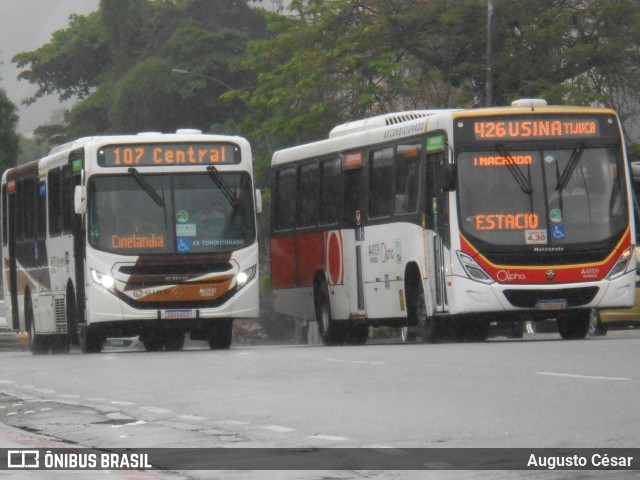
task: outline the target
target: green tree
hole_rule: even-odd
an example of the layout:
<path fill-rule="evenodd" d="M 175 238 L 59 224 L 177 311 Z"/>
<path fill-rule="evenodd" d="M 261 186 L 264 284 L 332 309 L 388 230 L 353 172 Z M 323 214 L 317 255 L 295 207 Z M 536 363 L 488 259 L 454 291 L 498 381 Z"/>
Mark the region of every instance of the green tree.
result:
<path fill-rule="evenodd" d="M 5 169 L 16 165 L 19 149 L 19 138 L 16 130 L 18 121 L 17 108 L 7 96 L 4 90 L 0 89 L 0 172 L 4 171 Z"/>

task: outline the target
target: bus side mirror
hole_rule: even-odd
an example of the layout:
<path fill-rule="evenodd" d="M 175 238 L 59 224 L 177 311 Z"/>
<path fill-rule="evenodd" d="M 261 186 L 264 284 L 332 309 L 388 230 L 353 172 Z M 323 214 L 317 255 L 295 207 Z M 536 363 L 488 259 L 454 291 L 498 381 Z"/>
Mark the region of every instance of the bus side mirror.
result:
<path fill-rule="evenodd" d="M 75 187 L 74 196 L 74 208 L 76 214 L 86 214 L 86 187 L 79 185 Z"/>
<path fill-rule="evenodd" d="M 456 171 L 455 164 L 447 163 L 441 166 L 441 175 L 442 187 L 444 191 L 451 191 L 455 190 L 456 186 Z"/>
<path fill-rule="evenodd" d="M 261 192 L 260 188 L 255 190 L 256 212 L 257 214 L 261 214 L 263 210 L 263 205 Z"/>

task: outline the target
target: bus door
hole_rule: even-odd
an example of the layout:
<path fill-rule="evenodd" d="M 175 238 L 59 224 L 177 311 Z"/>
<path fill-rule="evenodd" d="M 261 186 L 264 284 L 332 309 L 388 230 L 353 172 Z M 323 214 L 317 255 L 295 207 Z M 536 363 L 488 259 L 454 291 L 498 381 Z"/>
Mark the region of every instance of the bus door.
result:
<path fill-rule="evenodd" d="M 444 246 L 449 235 L 447 193 L 442 184 L 442 171 L 446 161 L 446 155 L 444 149 L 433 153 L 428 153 L 426 159 L 427 168 L 426 191 L 426 205 L 427 227 L 433 229 L 432 241 L 427 244 L 428 283 L 435 312 L 447 312 L 447 302 L 445 284 L 445 269 Z M 433 138 L 441 138 L 444 143 L 444 135 L 439 135 Z M 427 150 L 429 150 L 430 139 L 427 139 Z"/>
<path fill-rule="evenodd" d="M 9 288 L 11 300 L 12 324 L 14 330 L 19 330 L 19 316 L 17 278 L 16 249 L 16 238 L 17 216 L 16 208 L 17 202 L 17 198 L 15 188 L 12 192 L 9 187 L 8 202 L 4 204 L 8 207 L 8 243 L 9 265 Z"/>
<path fill-rule="evenodd" d="M 360 316 L 365 315 L 365 309 L 362 264 L 364 229 L 361 214 L 361 200 L 363 168 L 363 152 L 357 152 L 344 155 L 343 166 L 344 173 L 343 180 L 343 222 L 346 226 L 344 244 L 345 252 L 344 256 L 345 264 L 346 284 L 348 285 L 349 305 L 350 313 Z M 348 232 L 353 231 L 353 238 Z M 352 250 L 356 255 L 349 254 Z M 353 245 L 350 249 L 349 243 Z"/>

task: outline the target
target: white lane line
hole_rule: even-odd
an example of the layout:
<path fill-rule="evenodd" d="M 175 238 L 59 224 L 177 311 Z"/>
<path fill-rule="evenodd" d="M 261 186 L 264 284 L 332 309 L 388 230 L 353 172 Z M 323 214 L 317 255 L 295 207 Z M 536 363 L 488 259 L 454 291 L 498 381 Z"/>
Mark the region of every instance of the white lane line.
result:
<path fill-rule="evenodd" d="M 614 377 L 600 376 L 584 375 L 563 373 L 553 372 L 536 372 L 537 375 L 552 376 L 571 378 L 583 379 L 596 380 L 621 381 L 626 381 L 633 379 L 629 377 Z"/>
<path fill-rule="evenodd" d="M 92 402 L 99 402 L 106 401 L 106 399 L 105 398 L 95 397 L 91 397 L 89 398 L 85 398 L 85 400 Z"/>
<path fill-rule="evenodd" d="M 324 361 L 338 363 L 358 364 L 377 365 L 385 365 L 389 362 L 379 361 L 370 361 L 348 360 L 343 360 L 331 358 L 325 358 Z"/>
<path fill-rule="evenodd" d="M 12 416 L 18 415 L 17 414 L 17 412 L 10 412 L 6 414 L 7 417 Z"/>
<path fill-rule="evenodd" d="M 47 411 L 51 411 L 54 409 L 50 408 L 46 407 L 48 408 L 41 408 L 40 411 L 43 412 Z"/>
<path fill-rule="evenodd" d="M 79 395 L 71 394 L 58 394 L 57 396 L 61 398 L 65 398 L 70 399 L 79 398 Z"/>
<path fill-rule="evenodd" d="M 259 428 L 276 432 L 281 433 L 286 433 L 290 432 L 295 431 L 295 429 L 287 427 L 280 426 L 274 425 L 266 425 L 264 426 L 258 426 L 258 429 Z"/>
<path fill-rule="evenodd" d="M 183 416 L 179 416 L 179 418 L 184 420 L 201 421 L 205 421 L 208 419 L 205 417 L 190 415 L 181 415 Z"/>
<path fill-rule="evenodd" d="M 9 380 L 0 380 L 0 384 L 13 384 L 13 381 Z"/>
<path fill-rule="evenodd" d="M 166 409 L 155 407 L 148 406 L 146 407 L 141 407 L 142 410 L 145 410 L 154 413 L 160 414 L 164 414 L 171 413 L 171 411 Z"/>
<path fill-rule="evenodd" d="M 234 420 L 220 420 L 215 422 L 216 423 L 228 425 L 232 425 L 239 426 L 249 425 L 249 422 L 240 421 Z"/>
<path fill-rule="evenodd" d="M 135 405 L 135 403 L 123 401 L 111 401 L 110 403 L 115 405 L 128 406 Z"/>
<path fill-rule="evenodd" d="M 50 394 L 55 393 L 55 390 L 43 388 L 44 389 L 36 389 L 37 392 L 41 393 Z"/>
<path fill-rule="evenodd" d="M 338 436 L 328 435 L 319 434 L 315 435 L 309 436 L 306 438 L 312 439 L 330 441 L 335 442 L 339 442 L 348 441 L 351 439 L 347 438 Z"/>

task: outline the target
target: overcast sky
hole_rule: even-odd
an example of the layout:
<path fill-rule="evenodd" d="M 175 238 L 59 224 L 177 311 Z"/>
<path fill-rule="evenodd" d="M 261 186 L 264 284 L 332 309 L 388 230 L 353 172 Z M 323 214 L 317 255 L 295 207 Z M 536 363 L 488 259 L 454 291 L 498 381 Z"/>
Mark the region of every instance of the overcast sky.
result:
<path fill-rule="evenodd" d="M 21 133 L 29 134 L 38 126 L 48 122 L 54 110 L 62 108 L 56 96 L 40 99 L 34 104 L 27 107 L 21 104 L 22 100 L 32 95 L 37 89 L 25 81 L 17 81 L 19 71 L 10 60 L 17 53 L 34 50 L 49 42 L 52 32 L 68 27 L 68 16 L 73 13 L 85 15 L 97 9 L 100 0 L 0 0 L 0 70 L 0 86 L 19 109 L 20 119 L 18 129 Z"/>

